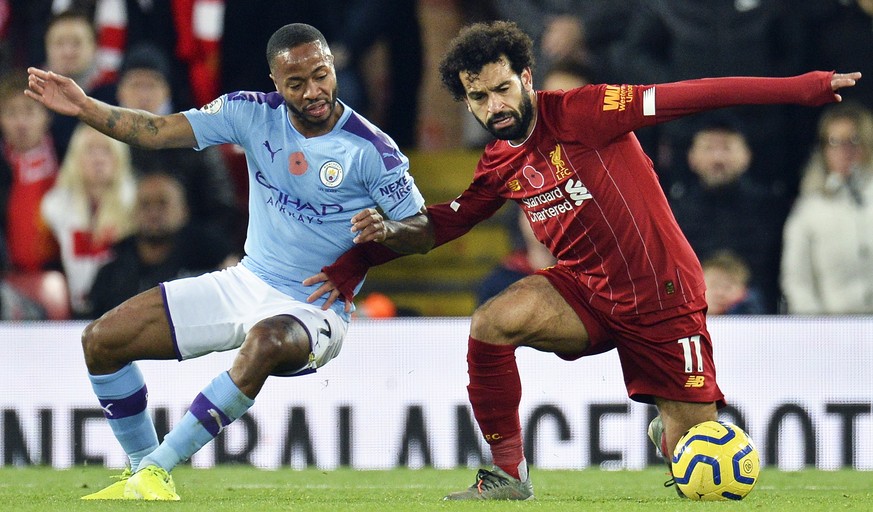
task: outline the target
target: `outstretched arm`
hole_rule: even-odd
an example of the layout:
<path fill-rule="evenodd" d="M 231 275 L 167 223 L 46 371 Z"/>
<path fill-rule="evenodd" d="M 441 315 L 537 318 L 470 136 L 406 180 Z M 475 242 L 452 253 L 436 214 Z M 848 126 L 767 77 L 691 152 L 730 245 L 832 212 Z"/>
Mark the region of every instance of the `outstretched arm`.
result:
<path fill-rule="evenodd" d="M 794 104 L 808 106 L 819 106 L 843 100 L 838 91 L 855 85 L 861 77 L 861 73 L 837 73 L 817 71 L 797 76 L 782 78 L 748 77 L 731 77 L 702 79 L 656 85 L 654 93 L 647 98 L 644 92 L 643 108 L 646 113 L 646 100 L 651 100 L 650 115 L 657 115 L 660 122 L 710 109 L 742 105 L 765 104 Z"/>
<path fill-rule="evenodd" d="M 76 117 L 83 122 L 111 137 L 131 145 L 151 149 L 178 147 L 193 148 L 196 144 L 196 139 L 190 124 L 183 114 L 178 113 L 164 116 L 160 116 L 141 110 L 127 109 L 107 104 L 86 95 L 75 81 L 62 75 L 32 67 L 28 69 L 28 89 L 24 91 L 25 95 L 41 103 L 51 110 L 59 114 Z"/>

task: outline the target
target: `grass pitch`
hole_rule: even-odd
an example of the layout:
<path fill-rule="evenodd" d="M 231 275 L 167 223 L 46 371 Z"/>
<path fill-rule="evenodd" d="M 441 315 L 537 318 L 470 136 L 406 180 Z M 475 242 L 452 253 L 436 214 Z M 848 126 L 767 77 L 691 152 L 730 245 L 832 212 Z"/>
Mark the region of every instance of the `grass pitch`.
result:
<path fill-rule="evenodd" d="M 288 511 L 324 512 L 471 511 L 653 511 L 749 510 L 760 511 L 873 511 L 873 472 L 843 471 L 824 472 L 812 470 L 785 472 L 764 468 L 757 486 L 746 500 L 739 502 L 694 502 L 678 498 L 673 489 L 663 489 L 664 470 L 626 471 L 558 471 L 532 470 L 537 500 L 529 502 L 444 502 L 440 499 L 447 492 L 461 489 L 471 484 L 475 475 L 475 470 L 400 469 L 385 471 L 358 471 L 347 469 L 324 471 L 315 469 L 266 471 L 240 466 L 226 466 L 205 470 L 182 466 L 173 473 L 182 502 L 80 501 L 80 497 L 109 484 L 112 472 L 102 468 L 77 467 L 69 470 L 55 470 L 47 468 L 0 468 L 0 511 L 78 511 L 175 510 L 188 512 L 245 511 L 259 512 Z"/>

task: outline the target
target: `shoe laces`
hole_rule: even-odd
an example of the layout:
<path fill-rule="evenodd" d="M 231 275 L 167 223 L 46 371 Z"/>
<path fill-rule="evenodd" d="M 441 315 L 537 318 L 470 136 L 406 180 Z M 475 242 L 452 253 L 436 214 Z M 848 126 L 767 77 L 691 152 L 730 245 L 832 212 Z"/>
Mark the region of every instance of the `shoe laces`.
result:
<path fill-rule="evenodd" d="M 490 490 L 495 488 L 504 486 L 510 483 L 508 479 L 485 469 L 480 469 L 477 474 L 477 482 L 476 486 L 480 493 L 486 490 Z"/>
<path fill-rule="evenodd" d="M 118 480 L 123 480 L 127 479 L 131 477 L 133 473 L 131 469 L 129 468 L 125 468 L 122 472 L 122 473 L 118 475 L 114 475 L 110 476 L 110 478 Z"/>
<path fill-rule="evenodd" d="M 170 479 L 169 472 L 162 468 L 155 466 L 150 466 L 145 468 L 154 475 L 163 481 L 169 483 Z"/>
<path fill-rule="evenodd" d="M 678 496 L 682 498 L 688 498 L 682 491 L 676 483 L 674 476 L 671 476 L 669 480 L 665 481 L 663 485 L 665 488 L 674 487 L 676 491 Z"/>

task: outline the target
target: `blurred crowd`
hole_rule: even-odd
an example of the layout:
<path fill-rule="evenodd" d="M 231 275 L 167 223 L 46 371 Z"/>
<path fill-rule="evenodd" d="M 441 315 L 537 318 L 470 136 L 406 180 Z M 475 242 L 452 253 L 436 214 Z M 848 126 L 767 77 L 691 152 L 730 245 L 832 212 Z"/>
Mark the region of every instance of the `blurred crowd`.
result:
<path fill-rule="evenodd" d="M 204 105 L 224 92 L 273 89 L 263 51 L 268 36 L 285 23 L 306 22 L 323 31 L 335 56 L 341 100 L 379 124 L 405 150 L 440 148 L 428 134 L 431 66 L 461 24 L 492 19 L 514 20 L 534 39 L 536 51 L 535 87 L 566 88 L 592 83 L 646 84 L 732 75 L 787 76 L 814 70 L 861 71 L 865 76 L 840 104 L 819 110 L 788 106 L 744 107 L 683 119 L 636 133 L 653 160 L 678 221 L 705 267 L 712 313 L 873 314 L 873 0 L 323 0 L 317 3 L 261 0 L 0 0 L 0 265 L 5 275 L 62 273 L 66 281 L 71 318 L 92 318 L 160 281 L 221 268 L 242 257 L 247 187 L 245 165 L 235 148 L 145 151 L 123 145 L 67 117 L 55 116 L 24 96 L 27 66 L 42 67 L 74 78 L 91 96 L 110 103 L 164 114 Z M 482 302 L 512 281 L 551 261 L 528 244 L 514 218 L 507 228 L 516 233 L 517 248 L 479 290 Z M 4 320 L 47 317 L 37 298 L 4 282 L 0 289 L 0 315 Z M 465 126 L 458 115 L 457 139 L 445 142 L 442 149 L 482 147 L 482 130 Z"/>

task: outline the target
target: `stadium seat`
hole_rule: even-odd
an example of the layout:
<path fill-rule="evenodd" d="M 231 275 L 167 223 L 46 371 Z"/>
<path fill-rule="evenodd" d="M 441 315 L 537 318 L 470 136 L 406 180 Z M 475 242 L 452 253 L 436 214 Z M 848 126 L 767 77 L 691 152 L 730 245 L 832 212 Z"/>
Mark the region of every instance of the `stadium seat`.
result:
<path fill-rule="evenodd" d="M 49 271 L 27 272 L 11 272 L 3 276 L 6 282 L 17 289 L 20 293 L 40 304 L 45 309 L 48 320 L 66 320 L 71 318 L 71 311 L 69 299 L 69 293 L 65 276 L 60 271 L 51 270 Z"/>

